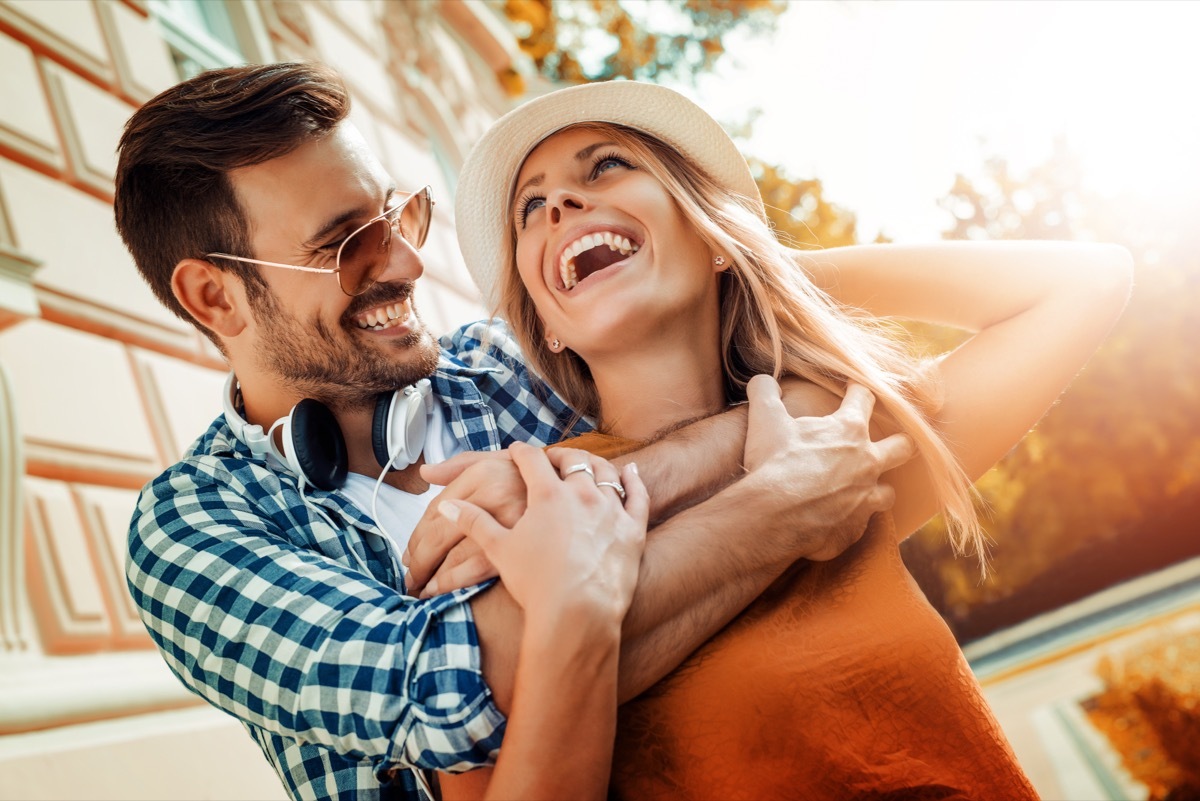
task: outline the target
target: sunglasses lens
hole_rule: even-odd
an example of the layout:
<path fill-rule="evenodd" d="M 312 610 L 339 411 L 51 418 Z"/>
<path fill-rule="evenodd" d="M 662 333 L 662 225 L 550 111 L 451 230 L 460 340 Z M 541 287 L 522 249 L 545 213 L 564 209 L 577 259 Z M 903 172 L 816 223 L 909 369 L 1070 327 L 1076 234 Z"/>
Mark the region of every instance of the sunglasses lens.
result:
<path fill-rule="evenodd" d="M 419 250 L 425 242 L 428 233 L 431 217 L 431 202 L 427 190 L 420 190 L 412 195 L 406 202 L 402 210 L 399 222 L 401 234 L 414 248 Z"/>
<path fill-rule="evenodd" d="M 350 295 L 359 295 L 372 285 L 389 262 L 394 225 L 402 237 L 415 249 L 420 249 L 426 240 L 431 220 L 432 201 L 427 188 L 410 195 L 400 206 L 386 217 L 374 221 L 351 235 L 342 245 L 338 255 L 339 280 L 344 291 Z"/>
<path fill-rule="evenodd" d="M 356 232 L 342 244 L 338 259 L 339 279 L 345 292 L 351 295 L 359 295 L 373 283 L 375 278 L 387 265 L 391 247 L 392 231 L 391 226 L 385 218 L 373 222 Z"/>

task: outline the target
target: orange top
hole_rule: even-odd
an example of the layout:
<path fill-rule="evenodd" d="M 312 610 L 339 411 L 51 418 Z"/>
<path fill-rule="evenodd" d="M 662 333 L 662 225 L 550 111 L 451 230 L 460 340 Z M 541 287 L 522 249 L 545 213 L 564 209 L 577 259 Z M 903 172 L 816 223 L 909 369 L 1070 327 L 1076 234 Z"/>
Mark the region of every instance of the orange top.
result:
<path fill-rule="evenodd" d="M 863 538 L 835 561 L 799 564 L 671 674 L 620 711 L 612 784 L 614 797 L 635 800 L 803 798 L 807 801 L 860 799 L 1037 799 L 1037 793 L 1024 775 L 955 639 L 903 565 L 891 515 L 876 515 Z M 636 442 L 591 433 L 562 444 L 610 458 L 638 447 Z M 730 532 L 730 536 L 753 536 L 750 532 Z"/>

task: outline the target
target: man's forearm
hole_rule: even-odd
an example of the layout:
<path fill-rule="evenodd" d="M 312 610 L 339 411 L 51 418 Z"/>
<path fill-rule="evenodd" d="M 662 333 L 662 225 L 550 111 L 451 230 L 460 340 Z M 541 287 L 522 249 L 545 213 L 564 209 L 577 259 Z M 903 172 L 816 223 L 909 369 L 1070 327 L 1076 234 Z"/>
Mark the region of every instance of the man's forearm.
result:
<path fill-rule="evenodd" d="M 747 419 L 745 407 L 739 406 L 728 411 L 691 423 L 660 438 L 635 452 L 611 460 L 620 467 L 629 462 L 636 462 L 647 487 L 651 488 L 651 523 L 663 520 L 710 497 L 743 475 L 742 462 Z"/>
<path fill-rule="evenodd" d="M 785 531 L 774 531 L 791 525 L 786 515 L 774 515 L 764 502 L 764 489 L 752 474 L 658 527 L 648 537 L 635 597 L 624 622 L 618 692 L 622 702 L 632 699 L 670 672 L 770 586 L 798 558 L 792 549 L 783 547 L 790 539 Z M 753 533 L 744 533 L 752 519 Z"/>
<path fill-rule="evenodd" d="M 610 460 L 619 466 L 635 460 L 646 484 L 651 490 L 651 523 L 660 522 L 714 495 L 745 474 L 743 466 L 744 445 L 747 428 L 747 407 L 743 404 L 716 415 L 689 424 L 673 431 L 639 450 Z M 795 417 L 829 414 L 828 393 L 807 381 L 785 377 L 782 381 L 783 403 L 789 414 Z"/>

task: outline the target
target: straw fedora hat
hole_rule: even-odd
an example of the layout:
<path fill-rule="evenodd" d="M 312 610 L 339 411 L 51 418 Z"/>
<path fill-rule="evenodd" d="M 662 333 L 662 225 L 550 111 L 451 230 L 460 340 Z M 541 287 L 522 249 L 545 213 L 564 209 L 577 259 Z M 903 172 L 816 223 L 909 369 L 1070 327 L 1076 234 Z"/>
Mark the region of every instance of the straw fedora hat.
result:
<path fill-rule="evenodd" d="M 491 309 L 499 306 L 499 278 L 508 267 L 504 258 L 504 244 L 511 228 L 506 213 L 516 176 L 527 155 L 542 141 L 565 127 L 584 122 L 616 123 L 651 134 L 684 153 L 721 185 L 761 203 L 759 191 L 745 160 L 725 131 L 708 113 L 680 93 L 659 85 L 630 81 L 614 81 L 568 87 L 531 100 L 500 118 L 476 144 L 461 171 L 456 193 L 455 215 L 458 239 L 468 269 Z"/>

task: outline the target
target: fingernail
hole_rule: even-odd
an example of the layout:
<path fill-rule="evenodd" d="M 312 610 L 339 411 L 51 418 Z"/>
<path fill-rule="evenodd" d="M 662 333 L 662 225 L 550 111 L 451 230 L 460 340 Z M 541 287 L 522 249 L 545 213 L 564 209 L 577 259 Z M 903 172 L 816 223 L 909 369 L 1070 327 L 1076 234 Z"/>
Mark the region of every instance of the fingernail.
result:
<path fill-rule="evenodd" d="M 404 567 L 408 568 L 410 564 L 410 553 L 407 546 L 402 553 L 401 562 Z"/>
<path fill-rule="evenodd" d="M 460 511 L 456 505 L 448 501 L 444 501 L 438 504 L 438 513 L 452 522 L 456 522 L 459 517 Z"/>
<path fill-rule="evenodd" d="M 427 599 L 437 594 L 438 586 L 438 582 L 435 580 L 430 580 L 422 592 L 420 598 Z"/>
<path fill-rule="evenodd" d="M 630 468 L 634 475 L 638 475 L 639 471 L 636 462 L 630 462 Z"/>

